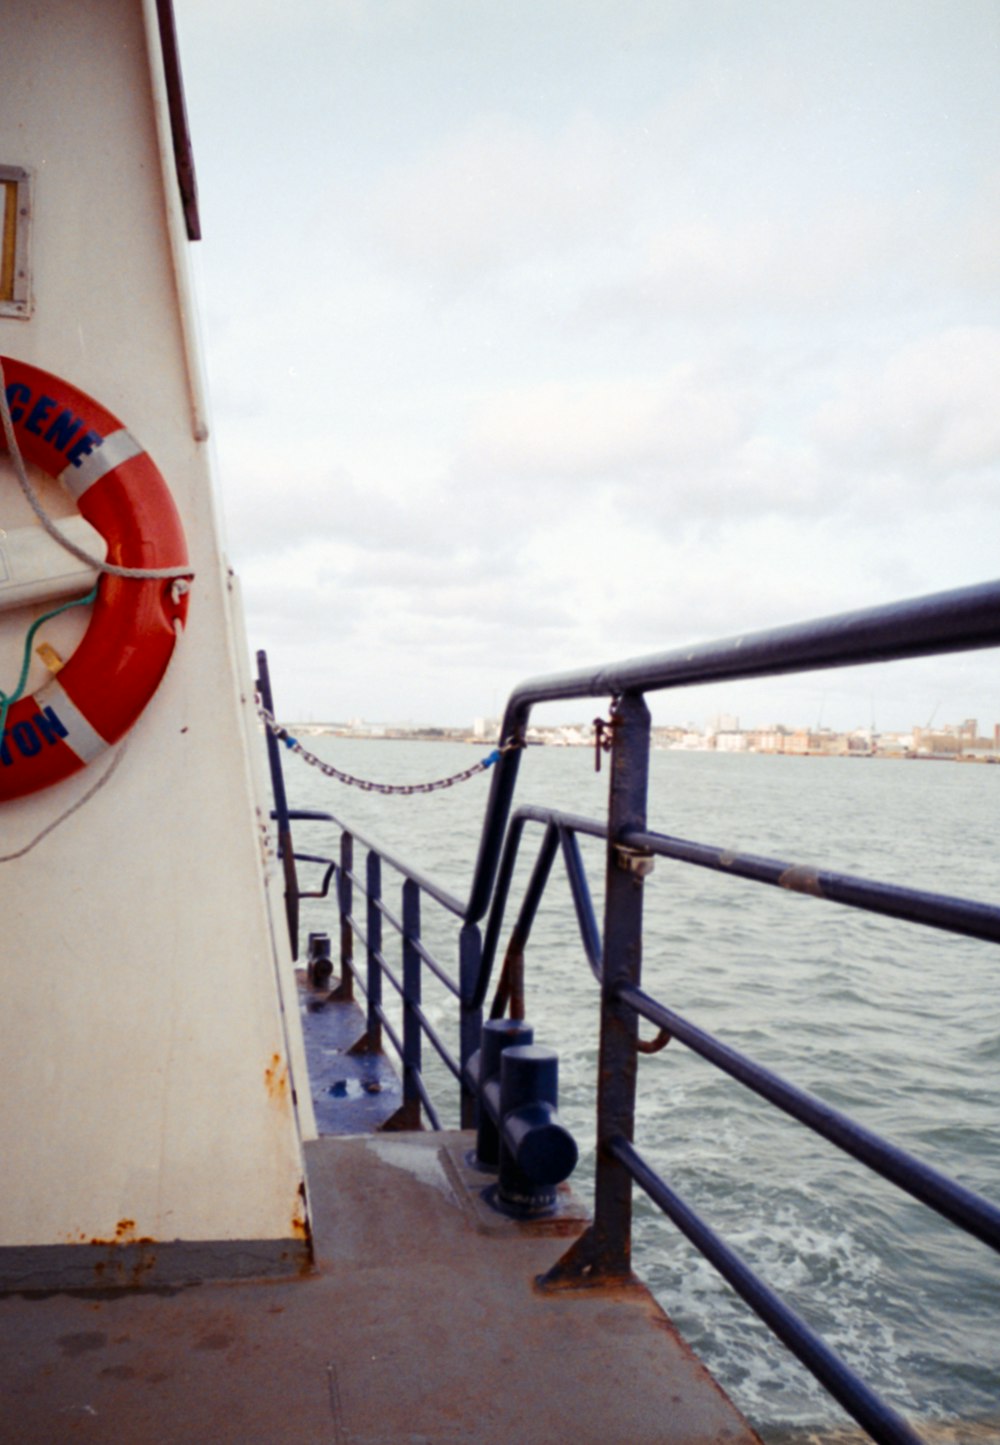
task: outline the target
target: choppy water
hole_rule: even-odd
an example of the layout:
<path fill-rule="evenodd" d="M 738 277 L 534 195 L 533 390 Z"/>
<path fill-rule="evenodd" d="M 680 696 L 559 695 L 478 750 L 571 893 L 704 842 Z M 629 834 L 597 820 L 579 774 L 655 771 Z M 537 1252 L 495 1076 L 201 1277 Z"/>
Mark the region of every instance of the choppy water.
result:
<path fill-rule="evenodd" d="M 818 900 L 660 860 L 647 886 L 644 986 L 671 1007 L 990 1198 L 1000 1199 L 1000 1020 L 996 947 L 853 913 Z M 1000 1440 L 1000 1259 L 781 1116 L 677 1044 L 641 1061 L 637 1144 L 675 1186 L 897 1408 L 943 1439 Z M 663 752 L 653 755 L 650 820 L 661 832 L 994 902 L 1000 873 L 1000 768 L 967 765 Z M 679 1327 L 766 1439 L 779 1442 L 806 1425 L 832 1440 L 845 1419 L 666 1220 L 637 1195 L 635 1264 Z M 568 891 L 558 864 L 527 955 L 528 1014 L 538 1040 L 560 1050 L 562 1112 L 582 1147 L 576 1188 L 585 1191 L 592 1176 L 593 1096 L 597 1035 L 597 989 L 578 944 Z M 335 812 L 460 893 L 468 887 L 487 788 L 485 777 L 431 797 L 387 799 L 342 788 L 291 758 L 287 772 L 292 802 Z M 467 766 L 472 755 L 464 745 L 322 739 L 314 749 L 349 771 L 386 781 L 423 780 Z M 605 808 L 607 777 L 595 777 L 590 751 L 544 748 L 526 754 L 518 798 L 600 816 Z M 598 909 L 602 872 L 599 846 L 584 847 Z M 429 919 L 427 930 L 441 956 L 451 958 L 449 928 Z M 451 1012 L 443 997 L 428 1009 L 444 1025 Z M 303 927 L 331 927 L 331 919 L 313 911 Z"/>

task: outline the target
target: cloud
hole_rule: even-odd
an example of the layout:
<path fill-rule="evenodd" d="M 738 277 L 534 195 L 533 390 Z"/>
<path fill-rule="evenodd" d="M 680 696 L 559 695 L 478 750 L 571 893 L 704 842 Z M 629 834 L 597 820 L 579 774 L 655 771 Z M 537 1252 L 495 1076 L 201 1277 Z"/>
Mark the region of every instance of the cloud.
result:
<path fill-rule="evenodd" d="M 231 452 L 226 500 L 227 542 L 233 557 L 241 566 L 275 557 L 298 557 L 298 565 L 320 580 L 324 565 L 315 559 L 331 557 L 330 568 L 361 580 L 387 578 L 417 584 L 441 575 L 461 575 L 470 570 L 491 575 L 507 570 L 524 537 L 545 520 L 541 513 L 518 514 L 516 526 L 508 514 L 508 496 L 489 487 L 471 484 L 467 475 L 404 477 L 402 485 L 388 466 L 379 481 L 361 481 L 344 467 L 331 467 L 328 458 L 310 457 L 309 449 L 298 446 L 293 464 L 284 449 L 249 447 L 245 465 L 236 466 Z"/>
<path fill-rule="evenodd" d="M 1000 411 L 997 400 L 997 379 L 1000 374 L 1000 329 L 993 326 L 953 327 L 898 348 L 880 364 L 861 369 L 845 380 L 838 395 L 818 409 L 813 430 L 816 440 L 836 456 L 907 469 L 910 478 L 939 480 L 952 474 L 993 467 L 993 478 L 981 482 L 994 490 L 1000 485 Z"/>
<path fill-rule="evenodd" d="M 821 208 L 791 215 L 778 209 L 762 217 L 759 213 L 710 218 L 694 215 L 652 232 L 648 240 L 645 267 L 637 283 L 649 301 L 684 311 L 737 307 L 757 313 L 830 307 L 833 303 L 857 305 L 859 287 L 865 295 L 877 290 L 879 272 L 894 249 L 891 216 L 860 197 L 826 197 Z"/>
<path fill-rule="evenodd" d="M 391 267 L 434 277 L 449 288 L 474 278 L 478 286 L 497 268 L 532 266 L 613 232 L 623 198 L 619 172 L 614 162 L 614 147 L 602 128 L 584 113 L 572 117 L 552 135 L 509 116 L 493 114 L 476 117 L 465 131 L 449 136 L 421 158 L 387 172 L 367 202 L 367 228 L 372 242 Z"/>
<path fill-rule="evenodd" d="M 455 466 L 471 474 L 508 479 L 530 477 L 575 486 L 584 478 L 646 477 L 659 469 L 699 464 L 730 449 L 749 433 L 750 397 L 745 391 L 717 386 L 683 366 L 656 378 L 606 378 L 591 382 L 552 382 L 509 388 L 490 397 L 472 417 Z"/>
<path fill-rule="evenodd" d="M 602 541 L 607 534 L 595 517 L 604 498 L 664 537 L 701 530 L 712 537 L 757 515 L 821 516 L 848 506 L 853 492 L 844 478 L 835 478 L 817 447 L 797 431 L 793 416 L 778 434 L 748 370 L 737 376 L 680 365 L 657 378 L 610 378 L 578 384 L 552 383 L 508 389 L 485 400 L 472 417 L 458 447 L 454 468 L 480 485 L 501 486 L 507 498 L 525 497 L 535 521 L 558 522 L 569 505 L 577 517 L 589 519 Z"/>

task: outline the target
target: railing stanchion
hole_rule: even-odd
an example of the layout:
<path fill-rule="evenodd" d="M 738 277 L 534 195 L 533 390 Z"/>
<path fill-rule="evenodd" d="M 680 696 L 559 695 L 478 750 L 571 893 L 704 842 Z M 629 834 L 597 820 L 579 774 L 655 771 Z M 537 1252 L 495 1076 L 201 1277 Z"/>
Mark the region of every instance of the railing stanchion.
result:
<path fill-rule="evenodd" d="M 624 694 L 616 707 L 611 760 L 599 1059 L 597 1093 L 597 1151 L 593 1224 L 540 1282 L 549 1287 L 573 1287 L 631 1274 L 632 1179 L 626 1167 L 613 1154 L 610 1146 L 615 1139 L 633 1140 L 637 1063 L 638 1015 L 618 999 L 617 990 L 622 985 L 640 986 L 641 971 L 643 898 L 643 873 L 624 866 L 616 842 L 626 831 L 645 829 L 649 767 L 650 715 L 642 694 Z"/>
<path fill-rule="evenodd" d="M 466 1130 L 477 1126 L 477 1099 L 465 1081 L 465 1065 L 480 1046 L 482 1030 L 482 1008 L 470 1006 L 479 982 L 482 953 L 482 944 L 480 931 L 477 925 L 467 925 L 461 930 L 459 943 L 460 961 L 460 1062 L 462 1074 L 461 1109 L 461 1127 Z"/>
<path fill-rule="evenodd" d="M 332 996 L 338 1001 L 348 1002 L 354 999 L 353 958 L 353 933 L 351 920 L 353 909 L 353 836 L 345 830 L 341 835 L 340 846 L 340 866 L 337 877 L 337 897 L 340 922 L 340 956 L 341 976 L 339 985 Z"/>
<path fill-rule="evenodd" d="M 285 885 L 285 908 L 293 960 L 298 958 L 299 903 L 300 893 L 297 877 L 296 865 L 280 751 L 278 740 L 270 728 L 264 730 L 266 751 L 271 779 L 278 838 L 278 855 L 281 861 Z M 260 650 L 256 654 L 258 674 L 256 685 L 262 704 L 270 715 L 275 715 L 266 651 Z"/>
<path fill-rule="evenodd" d="M 367 905 L 366 912 L 367 952 L 367 1010 L 366 1051 L 378 1053 L 382 1051 L 382 1026 L 379 1010 L 382 1003 L 382 967 L 381 962 L 382 940 L 381 888 L 381 858 L 373 849 L 367 853 L 366 874 Z"/>
<path fill-rule="evenodd" d="M 414 942 L 420 938 L 421 924 L 421 908 L 420 889 L 414 881 L 408 879 L 403 883 L 402 898 L 403 937 L 402 942 L 404 997 L 403 1032 L 403 1114 L 407 1127 L 419 1129 L 421 1102 L 418 1084 L 422 1068 L 422 1037 L 418 1012 L 421 1002 L 421 959 Z"/>

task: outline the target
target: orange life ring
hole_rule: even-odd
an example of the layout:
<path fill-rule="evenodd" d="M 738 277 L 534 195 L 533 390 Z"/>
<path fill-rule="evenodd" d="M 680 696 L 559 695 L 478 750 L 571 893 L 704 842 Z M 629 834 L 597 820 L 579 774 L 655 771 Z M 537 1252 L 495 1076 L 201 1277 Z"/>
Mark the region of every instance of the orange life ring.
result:
<path fill-rule="evenodd" d="M 25 696 L 11 705 L 0 747 L 0 800 L 13 799 L 57 783 L 86 766 L 130 730 L 156 690 L 167 668 L 187 612 L 187 591 L 169 579 L 139 579 L 102 573 L 88 630 L 69 660 L 34 696 Z M 35 367 L 3 357 L 7 401 L 22 457 L 65 485 L 76 500 L 80 512 L 106 540 L 108 563 L 144 570 L 187 566 L 188 556 L 181 520 L 163 476 L 139 443 L 109 411 L 77 388 Z"/>

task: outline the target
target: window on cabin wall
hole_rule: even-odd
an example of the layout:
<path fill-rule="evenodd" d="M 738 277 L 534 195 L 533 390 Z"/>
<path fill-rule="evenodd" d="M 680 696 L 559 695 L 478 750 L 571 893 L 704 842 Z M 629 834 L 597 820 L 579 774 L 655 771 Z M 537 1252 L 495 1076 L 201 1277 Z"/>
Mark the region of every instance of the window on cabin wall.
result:
<path fill-rule="evenodd" d="M 29 238 L 30 210 L 30 174 L 21 167 L 0 164 L 0 316 L 27 318 L 30 309 Z"/>

